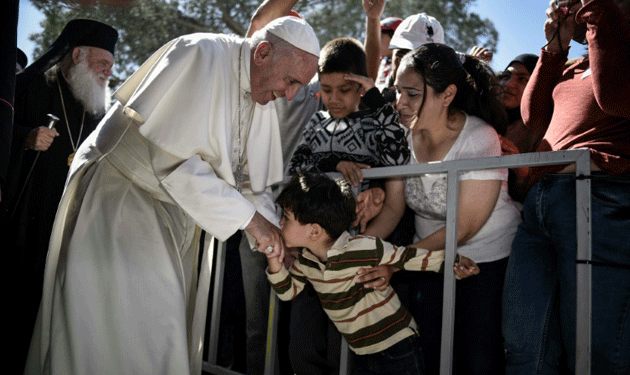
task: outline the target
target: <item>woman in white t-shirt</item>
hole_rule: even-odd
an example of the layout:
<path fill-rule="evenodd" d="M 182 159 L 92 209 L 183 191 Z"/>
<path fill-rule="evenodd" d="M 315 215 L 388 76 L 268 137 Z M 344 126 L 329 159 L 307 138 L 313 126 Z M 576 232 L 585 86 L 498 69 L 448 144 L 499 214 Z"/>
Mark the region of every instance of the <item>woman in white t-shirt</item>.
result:
<path fill-rule="evenodd" d="M 426 44 L 405 55 L 396 76 L 397 106 L 401 122 L 410 129 L 409 144 L 412 150 L 411 164 L 502 155 L 498 133 L 504 132 L 507 118 L 498 98 L 491 73 L 486 65 L 473 57 L 459 54 L 449 47 L 441 44 Z M 501 374 L 505 370 L 501 334 L 501 294 L 511 243 L 520 220 L 520 214 L 507 192 L 507 169 L 463 172 L 460 176 L 458 223 L 458 253 L 474 260 L 480 268 L 480 274 L 457 282 L 454 369 L 456 374 Z M 379 215 L 371 221 L 365 233 L 385 238 L 397 224 L 407 203 L 415 213 L 415 238 L 411 246 L 434 250 L 445 249 L 446 189 L 446 174 L 427 174 L 422 176 L 388 180 L 385 203 Z M 420 325 L 420 338 L 429 375 L 436 370 L 439 360 L 442 281 L 442 276 L 423 275 L 422 283 L 415 283 L 414 294 L 409 306 Z"/>

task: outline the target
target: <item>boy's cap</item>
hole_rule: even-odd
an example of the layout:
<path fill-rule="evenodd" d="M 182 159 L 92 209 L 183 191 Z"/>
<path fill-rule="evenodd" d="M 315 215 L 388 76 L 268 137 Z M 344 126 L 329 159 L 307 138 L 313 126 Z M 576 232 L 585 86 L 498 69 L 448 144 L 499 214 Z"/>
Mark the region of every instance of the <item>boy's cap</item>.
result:
<path fill-rule="evenodd" d="M 444 31 L 440 23 L 435 18 L 424 13 L 420 13 L 408 17 L 402 21 L 396 30 L 390 42 L 389 49 L 405 49 L 412 50 L 424 44 L 431 43 L 444 43 Z"/>
<path fill-rule="evenodd" d="M 400 24 L 403 20 L 401 18 L 395 17 L 387 17 L 380 22 L 381 30 L 388 30 L 395 31 Z"/>
<path fill-rule="evenodd" d="M 278 37 L 286 41 L 292 45 L 304 51 L 319 57 L 320 48 L 318 39 L 312 27 L 303 19 L 292 16 L 286 16 L 275 19 L 263 28 Z"/>

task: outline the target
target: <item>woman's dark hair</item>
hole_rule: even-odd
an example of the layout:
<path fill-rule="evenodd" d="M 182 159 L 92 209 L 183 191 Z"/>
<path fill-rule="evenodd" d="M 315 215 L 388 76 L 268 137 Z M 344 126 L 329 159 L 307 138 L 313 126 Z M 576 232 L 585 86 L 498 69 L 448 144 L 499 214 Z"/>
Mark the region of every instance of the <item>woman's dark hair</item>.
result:
<path fill-rule="evenodd" d="M 349 229 L 356 217 L 356 202 L 350 186 L 343 178 L 334 180 L 324 174 L 312 174 L 306 173 L 295 175 L 290 182 L 281 192 L 275 201 L 282 209 L 292 212 L 299 223 L 303 225 L 316 223 L 320 225 L 334 241 L 339 238 L 343 232 Z"/>
<path fill-rule="evenodd" d="M 450 113 L 458 109 L 475 116 L 479 117 L 495 128 L 498 134 L 505 135 L 507 123 L 507 115 L 499 98 L 500 92 L 500 87 L 497 82 L 494 74 L 488 65 L 475 57 L 458 53 L 450 47 L 443 44 L 429 43 L 419 47 L 404 56 L 401 63 L 414 69 L 423 78 L 425 94 L 428 85 L 437 93 L 443 93 L 450 84 L 454 84 L 457 88 L 457 93 L 449 108 Z M 426 97 L 424 94 L 419 112 L 423 110 Z"/>
<path fill-rule="evenodd" d="M 347 37 L 343 37 L 334 39 L 325 44 L 321 51 L 318 66 L 318 73 L 351 73 L 363 76 L 367 76 L 367 72 L 366 55 L 362 45 L 358 40 Z"/>

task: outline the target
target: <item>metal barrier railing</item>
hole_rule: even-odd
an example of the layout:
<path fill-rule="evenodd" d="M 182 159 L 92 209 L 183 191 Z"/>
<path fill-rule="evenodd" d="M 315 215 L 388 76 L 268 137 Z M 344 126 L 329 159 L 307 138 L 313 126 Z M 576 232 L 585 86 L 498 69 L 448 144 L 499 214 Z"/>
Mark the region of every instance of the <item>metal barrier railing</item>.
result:
<path fill-rule="evenodd" d="M 459 193 L 459 173 L 464 171 L 531 166 L 529 167 L 568 164 L 576 164 L 575 176 L 590 176 L 590 153 L 588 149 L 535 153 L 429 163 L 423 164 L 377 168 L 362 170 L 364 178 L 370 179 L 379 178 L 416 176 L 422 174 L 447 173 L 447 204 L 445 264 L 454 264 L 457 245 L 457 205 Z M 576 264 L 577 294 L 576 338 L 576 363 L 575 374 L 590 375 L 591 341 L 591 268 L 589 264 L 591 257 L 591 187 L 589 178 L 576 178 L 576 189 L 577 260 L 581 261 Z M 218 248 L 216 258 L 218 262 L 216 269 L 210 332 L 210 343 L 207 349 L 209 361 L 203 363 L 203 370 L 213 374 L 240 374 L 216 365 L 222 290 L 225 258 L 225 245 L 221 244 Z M 444 284 L 443 315 L 440 365 L 440 375 L 450 375 L 452 371 L 455 299 L 455 273 L 444 273 Z M 271 294 L 265 375 L 278 374 L 276 332 L 279 314 L 277 295 Z M 347 361 L 348 347 L 344 340 L 342 351 L 340 375 L 348 374 L 348 365 Z"/>

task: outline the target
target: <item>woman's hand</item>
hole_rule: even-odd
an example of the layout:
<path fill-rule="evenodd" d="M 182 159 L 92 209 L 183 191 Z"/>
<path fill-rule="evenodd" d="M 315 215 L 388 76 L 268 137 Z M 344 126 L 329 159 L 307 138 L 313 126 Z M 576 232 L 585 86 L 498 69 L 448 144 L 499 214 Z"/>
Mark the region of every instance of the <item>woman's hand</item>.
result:
<path fill-rule="evenodd" d="M 356 209 L 357 218 L 353 224 L 353 227 L 360 226 L 359 233 L 364 233 L 367 225 L 369 221 L 380 213 L 383 207 L 385 199 L 385 191 L 379 187 L 375 187 L 366 190 L 358 194 L 356 201 L 357 202 Z"/>
<path fill-rule="evenodd" d="M 361 268 L 356 272 L 359 276 L 356 280 L 357 283 L 364 283 L 364 288 L 371 288 L 377 290 L 385 290 L 389 286 L 389 282 L 393 274 L 396 270 L 393 266 L 382 265 L 370 268 Z"/>

